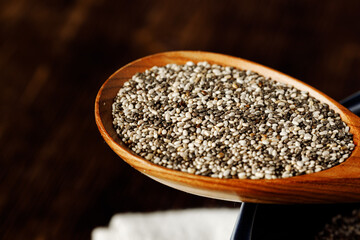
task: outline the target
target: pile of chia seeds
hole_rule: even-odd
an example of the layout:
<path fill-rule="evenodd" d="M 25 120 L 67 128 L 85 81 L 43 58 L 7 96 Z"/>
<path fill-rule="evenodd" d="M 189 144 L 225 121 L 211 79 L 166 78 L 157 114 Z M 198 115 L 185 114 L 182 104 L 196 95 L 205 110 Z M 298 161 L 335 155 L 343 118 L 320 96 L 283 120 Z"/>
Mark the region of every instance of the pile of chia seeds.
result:
<path fill-rule="evenodd" d="M 338 215 L 334 217 L 333 218 L 331 222 L 331 223 L 325 225 L 324 229 L 317 235 L 315 239 L 318 240 L 353 240 L 360 239 L 360 209 L 355 209 L 350 216 L 346 216 Z"/>
<path fill-rule="evenodd" d="M 113 104 L 113 124 L 122 141 L 135 153 L 156 164 L 172 169 L 194 174 L 215 177 L 213 178 L 268 179 L 283 178 L 316 172 L 335 166 L 348 158 L 355 146 L 349 128 L 329 106 L 308 95 L 308 93 L 270 79 L 251 71 L 241 70 L 227 66 L 211 65 L 206 62 L 189 62 L 184 65 L 169 64 L 162 67 L 154 67 L 142 73 L 137 73 L 120 89 Z"/>

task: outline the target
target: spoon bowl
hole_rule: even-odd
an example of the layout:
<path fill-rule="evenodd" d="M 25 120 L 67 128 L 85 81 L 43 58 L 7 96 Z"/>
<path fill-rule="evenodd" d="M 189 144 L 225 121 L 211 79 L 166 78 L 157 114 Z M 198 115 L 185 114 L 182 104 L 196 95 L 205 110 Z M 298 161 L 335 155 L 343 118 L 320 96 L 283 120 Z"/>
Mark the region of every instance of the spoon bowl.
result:
<path fill-rule="evenodd" d="M 337 102 L 318 90 L 298 80 L 277 71 L 253 62 L 239 58 L 215 53 L 195 51 L 175 51 L 161 53 L 145 57 L 132 62 L 119 69 L 103 84 L 98 93 L 95 104 L 95 120 L 101 134 L 107 143 L 118 156 L 140 172 L 159 182 L 174 188 L 190 193 L 202 196 L 224 200 L 260 203 L 275 203 L 279 204 L 300 203 L 329 203 L 360 202 L 360 149 L 359 145 L 360 129 L 360 118 Z M 286 178 L 268 180 L 264 179 L 221 179 L 196 175 L 166 168 L 152 163 L 132 152 L 119 138 L 113 126 L 112 104 L 121 86 L 137 72 L 142 72 L 155 66 L 163 66 L 170 63 L 184 64 L 188 61 L 198 62 L 203 61 L 215 64 L 254 71 L 264 76 L 295 87 L 300 90 L 305 91 L 320 101 L 328 104 L 331 109 L 340 114 L 342 120 L 350 127 L 355 147 L 350 157 L 342 163 L 332 168 L 315 173 Z"/>

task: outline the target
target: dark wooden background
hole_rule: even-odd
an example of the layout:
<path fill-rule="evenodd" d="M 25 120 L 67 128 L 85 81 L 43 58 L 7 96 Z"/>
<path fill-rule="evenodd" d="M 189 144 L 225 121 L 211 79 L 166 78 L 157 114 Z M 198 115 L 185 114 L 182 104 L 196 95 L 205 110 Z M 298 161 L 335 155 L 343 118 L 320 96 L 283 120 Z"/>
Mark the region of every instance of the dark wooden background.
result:
<path fill-rule="evenodd" d="M 277 69 L 312 85 L 338 100 L 360 89 L 360 1 L 311 1 L 256 0 L 248 1 L 159 1 L 53 0 L 0 0 L 0 239 L 89 239 L 92 228 L 106 225 L 114 213 L 132 211 L 148 211 L 194 207 L 236 207 L 240 204 L 231 203 L 198 197 L 168 188 L 145 177 L 120 160 L 103 141 L 95 126 L 93 109 L 96 94 L 103 81 L 121 66 L 135 59 L 154 53 L 171 50 L 204 50 L 228 54 L 252 60 Z"/>

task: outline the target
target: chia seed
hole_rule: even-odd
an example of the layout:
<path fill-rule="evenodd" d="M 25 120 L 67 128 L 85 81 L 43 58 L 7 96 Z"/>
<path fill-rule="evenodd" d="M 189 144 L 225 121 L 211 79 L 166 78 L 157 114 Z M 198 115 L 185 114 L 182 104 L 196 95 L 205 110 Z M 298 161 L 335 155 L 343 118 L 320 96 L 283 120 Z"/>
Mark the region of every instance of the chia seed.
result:
<path fill-rule="evenodd" d="M 324 229 L 320 232 L 318 234 L 315 238 L 317 240 L 343 240 L 356 239 L 360 239 L 360 209 L 356 209 L 354 210 L 353 210 L 350 216 L 348 216 L 338 215 L 332 218 L 331 223 L 325 225 Z"/>
<path fill-rule="evenodd" d="M 318 172 L 332 167 L 346 160 L 355 146 L 349 128 L 329 106 L 308 95 L 308 93 L 248 70 L 241 70 L 231 67 L 201 62 L 197 63 L 189 62 L 184 65 L 168 64 L 162 67 L 154 67 L 142 73 L 135 74 L 119 91 L 112 106 L 113 124 L 122 141 L 136 154 L 160 166 L 193 174 L 220 178 L 277 179 Z"/>

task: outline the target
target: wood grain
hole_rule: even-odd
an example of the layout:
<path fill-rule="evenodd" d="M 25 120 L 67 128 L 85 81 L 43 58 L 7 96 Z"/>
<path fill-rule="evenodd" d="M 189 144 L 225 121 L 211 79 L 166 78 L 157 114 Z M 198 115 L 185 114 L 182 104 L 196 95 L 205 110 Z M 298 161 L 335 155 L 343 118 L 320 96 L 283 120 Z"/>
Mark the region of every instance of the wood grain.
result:
<path fill-rule="evenodd" d="M 360 118 L 323 93 L 300 81 L 270 68 L 242 59 L 220 54 L 196 51 L 177 51 L 175 52 L 166 52 L 148 56 L 132 62 L 121 68 L 116 72 L 103 84 L 97 96 L 95 106 L 95 119 L 101 134 L 109 146 L 126 162 L 144 174 L 164 184 L 183 191 L 207 197 L 232 201 L 240 201 L 264 203 L 327 203 L 356 202 L 360 200 L 360 150 L 359 146 L 360 126 Z M 350 126 L 350 132 L 354 134 L 355 149 L 350 157 L 343 163 L 330 169 L 316 173 L 282 179 L 264 180 L 219 179 L 203 176 L 199 176 L 165 168 L 154 164 L 132 153 L 119 139 L 112 125 L 111 106 L 114 98 L 124 82 L 131 78 L 137 72 L 141 72 L 154 66 L 162 66 L 170 63 L 183 64 L 190 60 L 195 62 L 204 61 L 254 71 L 278 81 L 289 84 L 301 90 L 308 91 L 311 95 L 319 100 L 328 104 L 333 110 L 341 115 L 342 120 Z"/>

